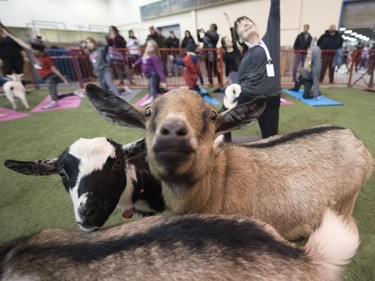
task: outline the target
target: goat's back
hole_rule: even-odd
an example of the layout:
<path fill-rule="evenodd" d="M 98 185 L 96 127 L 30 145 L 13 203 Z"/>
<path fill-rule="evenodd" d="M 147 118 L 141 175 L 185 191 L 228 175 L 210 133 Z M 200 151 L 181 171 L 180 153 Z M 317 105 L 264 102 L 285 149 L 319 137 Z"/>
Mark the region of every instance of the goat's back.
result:
<path fill-rule="evenodd" d="M 355 136 L 351 130 L 333 126 L 320 126 L 239 146 L 228 144 L 217 150 L 227 156 L 221 158 L 234 160 L 226 164 L 226 178 L 217 175 L 216 180 L 222 181 L 226 189 L 224 201 L 226 201 L 224 208 L 220 211 L 229 214 L 240 213 L 254 216 L 274 226 L 286 239 L 297 239 L 301 237 L 306 237 L 320 224 L 324 211 L 329 207 L 345 217 L 350 217 L 354 207 L 355 200 L 362 186 L 372 173 L 373 161 L 371 155 L 362 142 Z M 214 202 L 206 204 L 207 209 L 214 208 Z"/>
<path fill-rule="evenodd" d="M 311 245 L 311 252 L 298 248 L 281 238 L 269 225 L 247 217 L 233 216 L 188 215 L 187 216 L 163 218 L 159 217 L 152 217 L 90 233 L 84 233 L 76 231 L 47 230 L 33 236 L 0 246 L 0 272 L 1 280 L 96 280 L 166 280 L 235 280 L 332 280 L 324 277 L 326 272 L 324 264 L 330 264 L 336 255 L 330 249 L 327 256 L 324 251 Z M 349 259 L 354 255 L 357 244 L 353 243 L 353 250 L 345 256 Z M 317 240 L 325 239 L 326 235 L 318 235 Z M 336 237 L 338 230 L 334 229 L 332 237 Z M 357 236 L 353 234 L 350 239 L 354 241 Z M 325 257 L 318 254 L 321 250 Z M 347 264 L 348 260 L 341 264 Z"/>

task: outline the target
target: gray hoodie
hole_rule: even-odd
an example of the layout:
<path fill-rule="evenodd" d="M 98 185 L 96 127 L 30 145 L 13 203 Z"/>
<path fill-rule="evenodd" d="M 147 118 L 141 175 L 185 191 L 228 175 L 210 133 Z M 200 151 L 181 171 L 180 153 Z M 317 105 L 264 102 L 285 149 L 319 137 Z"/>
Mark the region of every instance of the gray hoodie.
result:
<path fill-rule="evenodd" d="M 319 78 L 321 67 L 321 49 L 317 46 L 312 46 L 311 48 L 310 46 L 311 52 L 311 64 L 309 68 L 308 63 L 308 57 L 305 62 L 305 66 L 302 70 L 302 76 L 304 79 L 311 80 L 313 81 L 312 92 L 314 97 L 315 97 L 319 96 L 320 92 L 319 87 Z"/>

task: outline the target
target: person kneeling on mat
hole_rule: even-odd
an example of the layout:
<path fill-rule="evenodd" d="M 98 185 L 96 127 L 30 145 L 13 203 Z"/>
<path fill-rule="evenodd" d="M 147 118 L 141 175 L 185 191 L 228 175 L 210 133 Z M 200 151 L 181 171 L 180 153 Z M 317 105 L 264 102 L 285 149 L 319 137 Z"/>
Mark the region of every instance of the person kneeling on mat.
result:
<path fill-rule="evenodd" d="M 321 49 L 317 46 L 313 46 L 308 49 L 307 54 L 306 60 L 303 68 L 302 69 L 301 74 L 298 78 L 295 83 L 294 88 L 288 90 L 294 91 L 298 91 L 303 84 L 304 88 L 303 98 L 305 99 L 314 98 L 318 100 L 320 95 L 321 95 L 319 87 L 319 77 L 321 66 Z"/>

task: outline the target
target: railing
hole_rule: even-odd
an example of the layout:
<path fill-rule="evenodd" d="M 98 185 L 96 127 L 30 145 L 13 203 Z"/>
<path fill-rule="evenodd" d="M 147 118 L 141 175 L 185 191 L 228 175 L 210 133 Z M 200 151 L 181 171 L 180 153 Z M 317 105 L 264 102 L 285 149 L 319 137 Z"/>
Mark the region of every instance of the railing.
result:
<path fill-rule="evenodd" d="M 337 51 L 322 51 L 322 68 L 326 71 L 320 75 L 321 85 L 327 85 L 331 84 L 340 85 L 353 86 L 369 90 L 374 90 L 373 76 L 374 72 L 375 56 L 375 50 L 370 51 L 366 54 L 359 50 L 349 52 L 342 52 L 338 65 L 334 65 L 337 60 Z M 68 50 L 62 49 L 50 49 L 48 50 L 52 57 L 56 66 L 70 81 L 74 81 L 79 83 L 81 87 L 88 81 L 93 81 L 94 77 L 91 63 L 87 54 L 81 49 L 73 49 Z M 201 71 L 204 78 L 204 85 L 216 87 L 226 85 L 225 68 L 223 61 L 223 49 L 201 49 L 197 54 L 201 63 Z M 160 50 L 162 63 L 168 86 L 174 87 L 184 85 L 183 72 L 183 67 L 173 64 L 172 58 L 182 59 L 185 53 L 185 49 L 170 49 L 162 48 Z M 147 79 L 143 76 L 139 66 L 132 68 L 132 65 L 138 57 L 129 54 L 128 49 L 116 49 L 124 54 L 124 60 L 120 63 L 122 74 L 118 73 L 119 67 L 113 67 L 114 80 L 123 75 L 131 83 L 132 87 L 147 87 Z M 298 58 L 305 56 L 306 52 L 298 52 L 291 50 L 281 50 L 280 65 L 281 81 L 282 87 L 289 87 L 293 85 L 294 81 L 293 69 L 295 69 L 295 75 L 297 78 L 301 70 L 301 63 L 296 69 L 295 64 Z"/>

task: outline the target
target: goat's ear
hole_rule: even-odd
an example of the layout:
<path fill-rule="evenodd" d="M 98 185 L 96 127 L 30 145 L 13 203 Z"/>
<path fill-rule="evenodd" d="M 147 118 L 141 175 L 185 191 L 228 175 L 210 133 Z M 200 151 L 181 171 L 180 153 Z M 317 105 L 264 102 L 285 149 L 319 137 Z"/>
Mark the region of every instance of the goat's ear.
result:
<path fill-rule="evenodd" d="M 6 77 L 9 77 L 7 78 L 11 79 L 14 77 L 12 75 L 7 74 Z"/>
<path fill-rule="evenodd" d="M 142 139 L 141 139 L 131 143 L 123 145 L 122 147 L 124 154 L 125 159 L 129 159 L 137 156 L 142 153 L 146 151 L 146 143 L 144 138 Z"/>
<path fill-rule="evenodd" d="M 50 159 L 31 161 L 27 161 L 7 160 L 3 163 L 6 167 L 12 170 L 25 175 L 44 176 L 58 173 L 57 168 L 57 158 L 52 158 L 54 159 Z"/>
<path fill-rule="evenodd" d="M 217 136 L 224 133 L 234 130 L 241 129 L 245 128 L 249 126 L 257 120 L 263 112 L 266 106 L 266 98 L 263 96 L 261 96 L 249 102 L 235 107 L 229 110 L 223 112 L 219 114 L 217 123 L 216 128 L 216 134 Z"/>
<path fill-rule="evenodd" d="M 132 105 L 126 101 L 110 92 L 108 92 L 93 84 L 88 84 L 86 87 L 86 92 L 88 97 L 92 104 L 103 117 L 108 120 L 118 125 L 138 128 L 144 130 L 145 126 L 146 118 L 143 110 Z"/>

